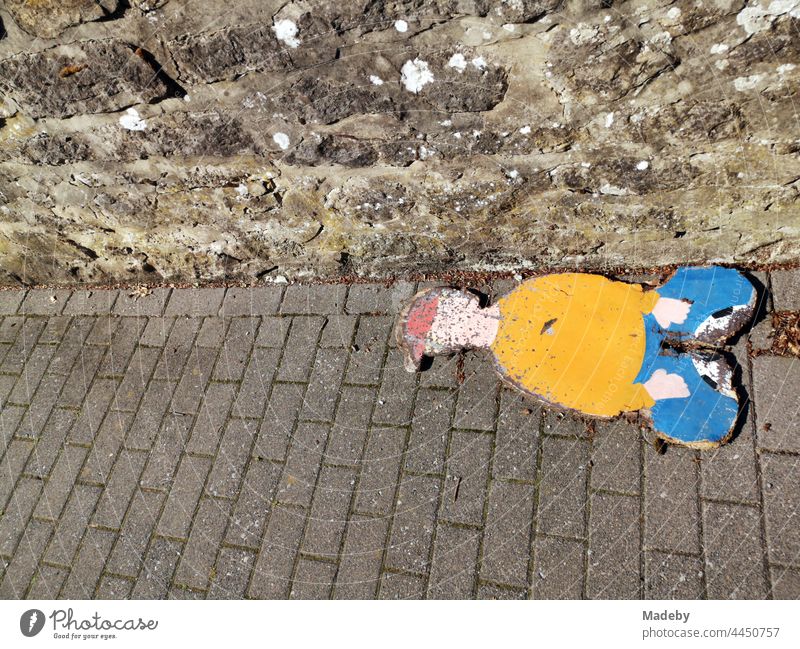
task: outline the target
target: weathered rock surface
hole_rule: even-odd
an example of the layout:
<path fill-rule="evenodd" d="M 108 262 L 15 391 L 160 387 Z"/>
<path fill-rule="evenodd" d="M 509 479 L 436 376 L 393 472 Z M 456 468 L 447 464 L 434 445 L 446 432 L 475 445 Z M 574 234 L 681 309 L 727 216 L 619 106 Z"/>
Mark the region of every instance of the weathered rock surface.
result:
<path fill-rule="evenodd" d="M 800 251 L 800 125 L 796 112 L 800 79 L 800 0 L 638 0 L 616 3 L 600 0 L 427 0 L 342 2 L 299 0 L 293 2 L 153 0 L 122 2 L 0 2 L 0 17 L 8 35 L 0 40 L 0 283 L 250 279 L 352 273 L 386 276 L 413 271 L 639 266 L 708 261 L 747 264 L 795 261 Z"/>
<path fill-rule="evenodd" d="M 147 54 L 141 49 L 117 40 L 85 41 L 61 46 L 32 54 L 23 54 L 0 61 L 0 90 L 24 109 L 29 116 L 34 118 L 51 117 L 64 118 L 83 113 L 88 114 L 115 111 L 128 106 L 163 99 L 168 88 L 160 71 L 149 63 Z"/>
<path fill-rule="evenodd" d="M 5 0 L 3 4 L 18 26 L 31 35 L 43 38 L 55 38 L 68 27 L 79 24 L 112 16 L 119 4 L 117 0 Z"/>

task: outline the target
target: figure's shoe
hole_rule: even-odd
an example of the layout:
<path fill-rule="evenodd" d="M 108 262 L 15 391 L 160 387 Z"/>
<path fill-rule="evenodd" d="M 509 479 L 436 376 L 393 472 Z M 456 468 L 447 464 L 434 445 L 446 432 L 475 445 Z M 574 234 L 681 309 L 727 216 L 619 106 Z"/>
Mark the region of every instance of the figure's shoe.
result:
<path fill-rule="evenodd" d="M 672 323 L 665 331 L 668 335 L 683 340 L 696 340 L 703 343 L 720 344 L 732 336 L 753 318 L 756 306 L 757 293 L 751 282 L 737 270 L 720 267 L 682 267 L 661 287 L 656 289 L 661 297 L 687 300 L 691 301 L 691 308 L 685 322 L 681 324 Z"/>
<path fill-rule="evenodd" d="M 668 441 L 695 448 L 715 448 L 725 442 L 732 434 L 739 415 L 738 398 L 732 386 L 733 371 L 723 357 L 712 352 L 694 351 L 684 354 L 670 354 L 659 359 L 658 367 L 672 373 L 677 373 L 685 380 L 690 392 L 690 397 L 658 400 L 650 410 L 653 428 L 659 436 Z"/>

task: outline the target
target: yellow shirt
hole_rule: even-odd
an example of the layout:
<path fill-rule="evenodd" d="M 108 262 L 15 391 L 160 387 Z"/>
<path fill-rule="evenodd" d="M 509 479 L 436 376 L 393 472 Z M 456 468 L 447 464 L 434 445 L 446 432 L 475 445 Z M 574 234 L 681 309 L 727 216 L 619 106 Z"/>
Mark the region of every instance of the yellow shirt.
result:
<path fill-rule="evenodd" d="M 567 273 L 542 276 L 526 281 L 498 301 L 501 318 L 496 339 L 491 346 L 502 374 L 516 386 L 546 401 L 596 416 L 610 416 L 651 406 L 655 403 L 642 384 L 633 382 L 641 368 L 645 349 L 645 332 L 643 315 L 651 311 L 660 297 L 656 291 L 643 292 L 641 286 L 612 281 L 599 275 Z"/>

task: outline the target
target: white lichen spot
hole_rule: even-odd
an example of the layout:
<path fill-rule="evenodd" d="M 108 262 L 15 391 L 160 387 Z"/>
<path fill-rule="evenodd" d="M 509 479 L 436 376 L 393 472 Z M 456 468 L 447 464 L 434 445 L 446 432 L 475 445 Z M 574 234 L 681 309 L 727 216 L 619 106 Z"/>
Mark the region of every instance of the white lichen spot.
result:
<path fill-rule="evenodd" d="M 666 16 L 671 20 L 677 20 L 681 15 L 681 9 L 677 7 L 671 7 L 667 12 Z"/>
<path fill-rule="evenodd" d="M 755 88 L 764 76 L 761 74 L 754 74 L 749 76 L 736 78 L 733 83 L 736 90 L 742 92 Z"/>
<path fill-rule="evenodd" d="M 788 64 L 783 64 L 777 67 L 777 71 L 779 75 L 784 75 L 793 70 L 797 67 L 796 65 L 791 63 L 786 63 Z"/>
<path fill-rule="evenodd" d="M 514 32 L 516 28 L 514 24 L 509 23 L 505 23 L 502 27 L 505 31 L 512 32 Z"/>
<path fill-rule="evenodd" d="M 608 15 L 608 14 L 604 16 L 604 22 L 607 23 L 611 21 L 612 19 L 611 15 Z"/>
<path fill-rule="evenodd" d="M 290 145 L 290 140 L 287 134 L 280 132 L 273 134 L 273 140 L 282 150 L 286 150 Z"/>
<path fill-rule="evenodd" d="M 729 62 L 727 59 L 723 59 L 715 62 L 715 68 L 716 66 L 719 70 L 723 70 L 725 69 L 729 66 Z"/>
<path fill-rule="evenodd" d="M 621 188 L 617 186 L 613 185 L 609 183 L 604 183 L 599 189 L 600 193 L 608 195 L 612 195 L 621 196 L 629 194 L 629 191 L 625 188 Z"/>
<path fill-rule="evenodd" d="M 654 43 L 655 45 L 664 47 L 668 45 L 672 42 L 672 37 L 670 33 L 666 31 L 664 31 L 657 34 L 650 38 L 650 42 Z"/>
<path fill-rule="evenodd" d="M 724 43 L 715 43 L 710 49 L 710 53 L 716 55 L 725 53 L 729 50 L 729 46 Z"/>
<path fill-rule="evenodd" d="M 613 125 L 614 121 L 614 112 L 610 112 L 606 114 L 605 121 L 605 128 L 609 128 Z"/>
<path fill-rule="evenodd" d="M 433 82 L 434 78 L 430 69 L 428 63 L 416 57 L 414 60 L 409 60 L 401 67 L 401 81 L 406 89 L 410 92 L 417 94 L 427 84 Z"/>
<path fill-rule="evenodd" d="M 508 177 L 512 179 L 516 179 L 519 175 L 519 174 L 518 170 L 514 169 L 511 170 L 507 172 Z"/>
<path fill-rule="evenodd" d="M 589 168 L 591 167 L 591 163 L 589 162 L 582 162 L 581 165 L 581 167 L 585 168 Z"/>
<path fill-rule="evenodd" d="M 581 45 L 594 39 L 599 32 L 599 28 L 595 25 L 588 25 L 584 23 L 579 23 L 575 28 L 571 29 L 569 35 L 572 42 L 576 45 Z"/>
<path fill-rule="evenodd" d="M 744 30 L 747 34 L 753 34 L 769 28 L 772 22 L 772 18 L 766 14 L 765 10 L 759 5 L 745 7 L 737 16 L 737 22 Z"/>
<path fill-rule="evenodd" d="M 484 40 L 488 40 L 492 38 L 492 33 L 489 31 L 483 31 L 482 34 L 482 36 Z"/>
<path fill-rule="evenodd" d="M 185 94 L 183 98 L 185 102 L 189 103 L 191 101 L 191 97 L 189 94 Z"/>
<path fill-rule="evenodd" d="M 429 149 L 422 144 L 419 149 L 419 160 L 425 160 L 434 155 L 436 151 L 432 149 Z"/>
<path fill-rule="evenodd" d="M 636 169 L 642 171 L 646 170 L 649 166 L 649 162 L 647 160 L 643 160 L 639 162 L 638 162 L 636 166 Z"/>
<path fill-rule="evenodd" d="M 452 126 L 452 121 L 453 120 L 447 119 L 440 122 L 440 125 L 443 126 L 447 127 Z"/>
<path fill-rule="evenodd" d="M 241 183 L 236 187 L 236 191 L 239 196 L 243 197 L 247 195 L 248 193 L 248 189 L 246 185 L 242 183 Z"/>
<path fill-rule="evenodd" d="M 467 62 L 462 53 L 457 53 L 452 55 L 448 62 L 448 66 L 456 69 L 459 73 L 463 73 L 466 68 Z"/>
<path fill-rule="evenodd" d="M 471 62 L 474 67 L 480 70 L 484 70 L 487 66 L 485 59 L 481 56 L 473 58 Z"/>
<path fill-rule="evenodd" d="M 401 19 L 395 21 L 394 26 L 397 32 L 401 33 L 405 33 L 408 29 L 408 25 L 407 21 Z"/>
<path fill-rule="evenodd" d="M 369 79 L 372 84 L 378 86 L 383 85 L 383 80 L 379 77 L 375 75 L 370 75 Z"/>
<path fill-rule="evenodd" d="M 768 6 L 764 7 L 760 4 L 755 4 L 744 8 L 737 16 L 737 22 L 748 34 L 752 34 L 770 29 L 770 28 L 777 17 L 788 14 L 792 17 L 796 18 L 800 18 L 800 0 L 773 0 Z"/>
<path fill-rule="evenodd" d="M 276 36 L 276 38 L 291 48 L 296 48 L 300 45 L 300 41 L 297 37 L 298 31 L 297 25 L 292 20 L 286 19 L 281 19 L 276 22 L 272 28 Z"/>
<path fill-rule="evenodd" d="M 147 125 L 145 120 L 141 118 L 138 112 L 135 108 L 129 108 L 124 115 L 119 118 L 119 122 L 122 127 L 128 130 L 135 131 L 143 131 L 146 129 Z"/>
<path fill-rule="evenodd" d="M 461 139 L 462 135 L 460 132 L 454 132 L 453 135 L 453 137 L 457 139 Z"/>
<path fill-rule="evenodd" d="M 519 129 L 519 132 L 524 135 L 530 134 L 531 130 L 531 126 L 527 125 Z"/>

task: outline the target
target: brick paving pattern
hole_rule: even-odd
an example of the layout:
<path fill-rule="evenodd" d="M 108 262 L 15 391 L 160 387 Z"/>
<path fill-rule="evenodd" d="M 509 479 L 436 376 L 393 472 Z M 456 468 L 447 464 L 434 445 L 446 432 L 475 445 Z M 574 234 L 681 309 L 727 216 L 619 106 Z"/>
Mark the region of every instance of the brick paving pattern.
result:
<path fill-rule="evenodd" d="M 715 452 L 673 448 L 658 454 L 647 433 L 629 421 L 588 422 L 548 410 L 499 384 L 486 358 L 470 352 L 462 360 L 441 358 L 423 375 L 406 374 L 391 334 L 396 312 L 418 287 L 414 284 L 333 286 L 299 285 L 219 289 L 157 289 L 139 298 L 122 291 L 1 291 L 0 301 L 0 598 L 800 598 L 800 359 L 769 356 L 769 310 L 797 308 L 798 271 L 755 274 L 765 286 L 764 319 L 731 348 L 749 402 L 736 440 Z"/>

